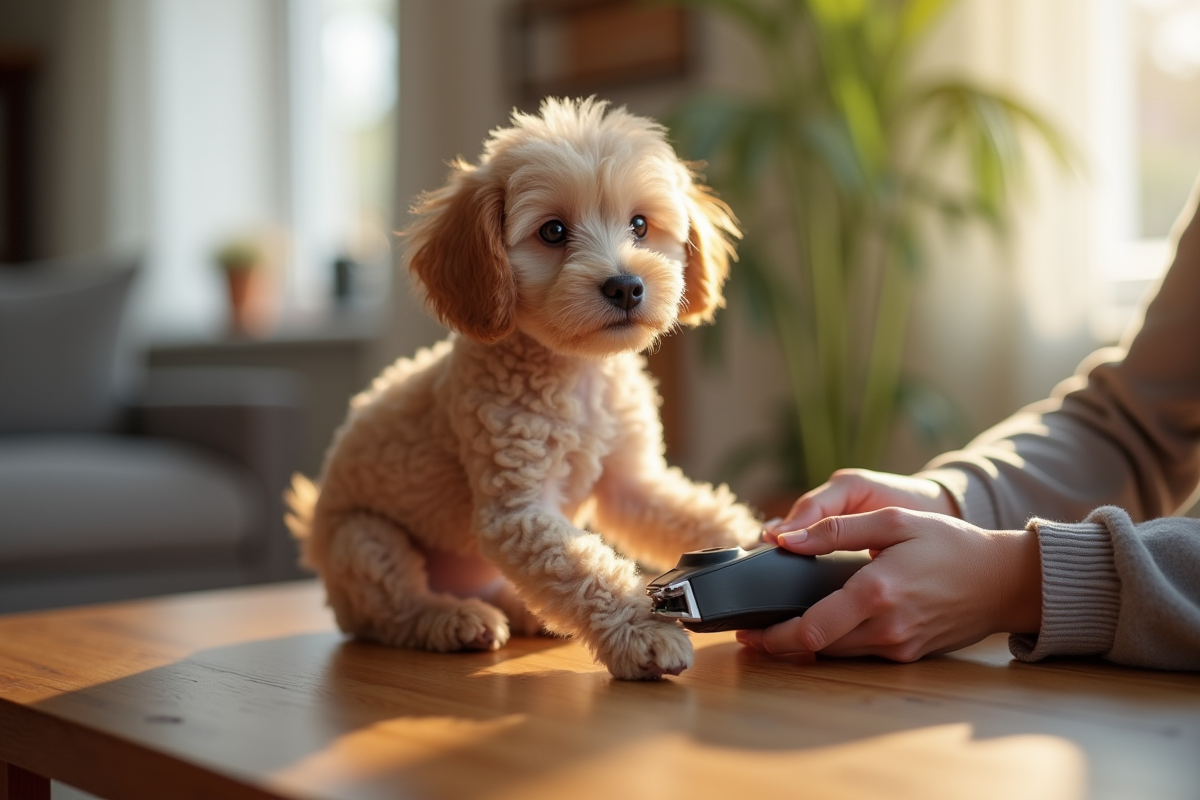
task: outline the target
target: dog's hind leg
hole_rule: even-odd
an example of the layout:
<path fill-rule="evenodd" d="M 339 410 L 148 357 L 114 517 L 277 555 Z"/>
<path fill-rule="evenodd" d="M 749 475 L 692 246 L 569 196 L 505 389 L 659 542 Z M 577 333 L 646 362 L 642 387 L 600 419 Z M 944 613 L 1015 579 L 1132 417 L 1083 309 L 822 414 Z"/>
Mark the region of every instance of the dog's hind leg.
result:
<path fill-rule="evenodd" d="M 401 528 L 380 517 L 366 514 L 346 516 L 334 532 L 326 561 L 321 567 L 329 601 L 342 631 L 393 646 L 446 652 L 467 649 L 497 649 L 509 639 L 508 620 L 500 610 L 477 598 L 460 598 L 449 594 L 435 593 L 429 590 L 424 557 Z"/>

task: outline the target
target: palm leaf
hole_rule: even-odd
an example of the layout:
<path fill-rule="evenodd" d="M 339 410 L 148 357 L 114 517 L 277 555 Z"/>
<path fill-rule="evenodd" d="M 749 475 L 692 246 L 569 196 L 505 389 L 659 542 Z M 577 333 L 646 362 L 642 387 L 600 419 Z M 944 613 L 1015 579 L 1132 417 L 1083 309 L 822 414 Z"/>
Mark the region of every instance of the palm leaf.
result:
<path fill-rule="evenodd" d="M 693 96 L 685 101 L 665 119 L 666 126 L 671 133 L 677 148 L 689 159 L 707 161 L 726 151 L 741 129 L 745 127 L 754 113 L 754 106 L 749 101 L 722 94 L 711 93 Z"/>
<path fill-rule="evenodd" d="M 921 39 L 941 16 L 953 0 L 914 0 L 905 5 L 901 15 L 898 39 L 902 46 L 911 46 Z"/>
<path fill-rule="evenodd" d="M 814 115 L 805 118 L 800 122 L 797 140 L 805 148 L 806 152 L 814 157 L 824 166 L 840 189 L 847 194 L 858 194 L 868 183 L 867 173 L 848 127 L 843 119 L 830 115 Z"/>

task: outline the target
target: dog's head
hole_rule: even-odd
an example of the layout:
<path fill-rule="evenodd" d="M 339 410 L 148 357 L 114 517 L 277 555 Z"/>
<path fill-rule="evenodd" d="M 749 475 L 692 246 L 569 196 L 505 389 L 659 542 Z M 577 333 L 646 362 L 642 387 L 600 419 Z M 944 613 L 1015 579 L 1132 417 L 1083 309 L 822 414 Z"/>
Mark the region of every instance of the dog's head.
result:
<path fill-rule="evenodd" d="M 678 323 L 693 325 L 708 321 L 723 302 L 721 291 L 733 252 L 731 239 L 739 235 L 729 208 L 707 191 L 667 143 L 662 126 L 592 99 L 579 101 L 546 100 L 537 116 L 514 112 L 511 127 L 493 130 L 477 166 L 457 161 L 445 187 L 422 196 L 413 210 L 417 218 L 407 231 L 407 262 L 434 313 L 447 325 L 473 340 L 491 344 L 519 330 L 556 351 L 591 356 L 645 348 Z"/>

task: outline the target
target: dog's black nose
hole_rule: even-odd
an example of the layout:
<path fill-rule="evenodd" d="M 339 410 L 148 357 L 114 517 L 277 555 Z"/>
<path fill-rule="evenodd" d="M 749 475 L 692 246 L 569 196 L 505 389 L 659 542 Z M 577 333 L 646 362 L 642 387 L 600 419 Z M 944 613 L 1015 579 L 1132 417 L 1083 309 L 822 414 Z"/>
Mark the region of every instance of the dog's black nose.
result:
<path fill-rule="evenodd" d="M 629 311 L 640 303 L 644 294 L 644 286 L 640 277 L 632 275 L 623 274 L 608 278 L 601 287 L 603 293 L 611 303 L 624 310 Z"/>

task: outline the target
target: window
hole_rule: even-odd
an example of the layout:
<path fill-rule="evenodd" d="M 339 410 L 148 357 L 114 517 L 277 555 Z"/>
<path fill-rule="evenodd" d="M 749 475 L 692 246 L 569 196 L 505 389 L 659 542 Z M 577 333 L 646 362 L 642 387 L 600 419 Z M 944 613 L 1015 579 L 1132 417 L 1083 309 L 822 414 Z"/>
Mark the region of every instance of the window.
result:
<path fill-rule="evenodd" d="M 114 160 L 108 172 L 121 177 L 103 212 L 113 221 L 130 220 L 109 238 L 142 245 L 147 256 L 137 304 L 139 327 L 150 340 L 208 338 L 224 331 L 228 302 L 212 256 L 221 243 L 249 236 L 265 246 L 269 268 L 261 297 L 266 331 L 274 319 L 303 326 L 335 303 L 335 261 L 354 261 L 357 295 L 376 299 L 387 293 L 395 176 L 394 131 L 397 72 L 396 0 L 311 0 L 283 3 L 266 0 L 189 0 L 175 3 L 114 4 L 110 27 L 112 94 L 120 102 L 111 115 Z"/>
<path fill-rule="evenodd" d="M 377 296 L 385 290 L 391 262 L 390 248 L 395 177 L 394 134 L 397 81 L 396 7 L 392 0 L 321 0 L 289 4 L 289 32 L 292 240 L 293 275 L 287 290 L 287 301 L 294 310 L 322 309 L 339 293 L 337 261 L 354 263 L 354 291 L 361 296 Z"/>
<path fill-rule="evenodd" d="M 1140 238 L 1164 238 L 1188 196 L 1200 168 L 1200 0 L 1133 0 L 1132 15 L 1134 86 L 1136 112 L 1137 230 Z"/>
<path fill-rule="evenodd" d="M 1111 342 L 1119 337 L 1149 285 L 1158 279 L 1169 264 L 1168 231 L 1185 203 L 1200 170 L 1200 0 L 1106 0 L 1093 6 L 1092 64 L 1094 118 L 1091 124 L 1098 186 L 1097 236 L 1104 261 L 1098 267 L 1110 302 L 1099 307 L 1092 323 L 1099 339 Z"/>

